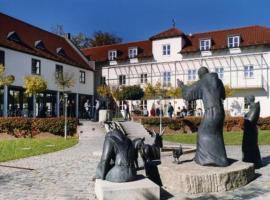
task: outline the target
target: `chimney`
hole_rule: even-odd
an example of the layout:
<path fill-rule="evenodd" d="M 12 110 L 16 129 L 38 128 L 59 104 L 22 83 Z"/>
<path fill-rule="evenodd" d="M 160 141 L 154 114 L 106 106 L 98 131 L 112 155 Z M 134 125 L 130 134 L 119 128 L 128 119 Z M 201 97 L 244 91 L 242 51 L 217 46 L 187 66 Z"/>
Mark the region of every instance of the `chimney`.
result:
<path fill-rule="evenodd" d="M 66 39 L 70 40 L 71 38 L 71 34 L 69 33 L 65 33 L 64 36 Z"/>

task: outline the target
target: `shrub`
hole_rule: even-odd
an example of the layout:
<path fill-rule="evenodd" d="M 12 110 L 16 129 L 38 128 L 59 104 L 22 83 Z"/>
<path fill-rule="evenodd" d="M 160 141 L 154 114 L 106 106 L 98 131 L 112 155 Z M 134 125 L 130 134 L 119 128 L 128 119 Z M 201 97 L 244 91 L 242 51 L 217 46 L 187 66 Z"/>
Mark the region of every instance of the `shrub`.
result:
<path fill-rule="evenodd" d="M 37 134 L 41 132 L 49 132 L 56 135 L 60 135 L 63 136 L 64 134 L 64 119 L 63 117 L 57 118 L 38 118 L 32 119 L 34 118 L 14 117 L 11 117 L 7 118 L 0 118 L 0 132 L 5 132 L 9 134 L 13 135 L 16 137 L 29 137 Z M 71 136 L 72 134 L 76 133 L 78 122 L 78 120 L 73 118 L 68 118 L 68 132 Z"/>

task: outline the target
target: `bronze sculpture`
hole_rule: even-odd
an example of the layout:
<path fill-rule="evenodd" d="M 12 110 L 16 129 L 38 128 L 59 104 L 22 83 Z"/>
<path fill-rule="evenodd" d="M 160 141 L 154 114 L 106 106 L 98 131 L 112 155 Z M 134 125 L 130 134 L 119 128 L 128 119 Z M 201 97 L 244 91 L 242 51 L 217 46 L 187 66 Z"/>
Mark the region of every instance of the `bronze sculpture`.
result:
<path fill-rule="evenodd" d="M 258 102 L 255 103 L 255 98 L 252 94 L 251 96 L 246 97 L 247 103 L 249 106 L 249 112 L 245 114 L 244 121 L 244 129 L 242 145 L 243 159 L 241 159 L 245 162 L 249 162 L 254 163 L 255 168 L 259 168 L 262 166 L 262 162 L 260 152 L 258 145 L 258 130 L 256 125 L 260 115 L 260 103 Z"/>
<path fill-rule="evenodd" d="M 106 134 L 101 159 L 98 165 L 96 173 L 96 178 L 105 180 L 113 182 L 125 182 L 132 181 L 136 179 L 136 170 L 134 164 L 134 149 L 131 141 L 123 132 L 122 130 L 115 125 L 108 125 L 109 132 Z"/>
<path fill-rule="evenodd" d="M 205 166 L 205 165 L 218 166 L 228 166 L 229 164 L 225 148 L 223 136 L 223 126 L 225 114 L 223 106 L 223 101 L 225 98 L 225 91 L 224 86 L 222 82 L 218 77 L 217 73 L 210 73 L 206 67 L 201 67 L 198 71 L 199 80 L 190 86 L 186 86 L 182 81 L 178 80 L 178 85 L 182 90 L 182 95 L 185 100 L 190 101 L 202 99 L 204 106 L 204 115 L 201 122 L 198 132 L 197 139 L 197 147 L 196 154 L 194 159 L 197 164 Z"/>

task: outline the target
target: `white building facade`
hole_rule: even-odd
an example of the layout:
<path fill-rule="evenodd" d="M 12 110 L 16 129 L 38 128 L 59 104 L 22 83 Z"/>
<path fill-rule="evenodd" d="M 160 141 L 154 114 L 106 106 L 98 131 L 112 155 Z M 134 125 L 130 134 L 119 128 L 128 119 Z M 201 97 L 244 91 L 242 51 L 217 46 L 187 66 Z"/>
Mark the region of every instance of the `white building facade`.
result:
<path fill-rule="evenodd" d="M 133 85 L 138 84 L 143 87 L 146 82 L 154 84 L 159 81 L 164 88 L 173 87 L 177 87 L 177 79 L 182 80 L 186 85 L 198 80 L 197 72 L 200 67 L 205 66 L 212 72 L 216 72 L 225 85 L 232 89 L 233 94 L 224 101 L 224 107 L 228 115 L 235 116 L 242 116 L 247 109 L 244 98 L 248 95 L 255 95 L 256 101 L 260 101 L 261 107 L 261 117 L 270 116 L 269 78 L 270 50 L 269 46 L 270 42 L 270 29 L 265 27 L 257 26 L 247 27 L 193 34 L 187 35 L 175 28 L 162 32 L 152 37 L 148 40 L 139 42 L 105 46 L 98 48 L 83 49 L 84 54 L 96 61 L 96 66 L 100 73 L 99 75 L 106 84 L 112 87 L 117 87 L 120 85 Z M 203 106 L 201 100 L 194 102 L 187 102 L 182 99 L 165 99 L 162 104 L 168 104 L 170 101 L 175 107 L 181 107 L 185 106 L 195 111 Z M 141 101 L 142 107 L 146 107 L 149 113 L 155 101 L 153 100 Z M 130 58 L 128 49 L 132 48 L 138 48 L 137 56 Z M 105 58 L 107 53 L 115 50 L 115 57 L 111 58 Z M 141 44 L 147 44 L 145 47 Z M 99 54 L 95 54 L 98 50 Z"/>
<path fill-rule="evenodd" d="M 59 73 L 68 74 L 73 77 L 74 84 L 73 87 L 67 88 L 68 92 L 68 115 L 71 117 L 82 117 L 84 110 L 84 104 L 87 99 L 92 103 L 94 99 L 94 67 L 76 47 L 66 38 L 61 37 L 20 21 L 11 17 L 0 13 L 0 21 L 4 28 L 0 30 L 0 62 L 5 68 L 5 72 L 14 76 L 15 80 L 11 85 L 0 89 L 0 96 L 1 116 L 33 116 L 35 110 L 35 115 L 39 117 L 44 117 L 59 116 L 63 114 L 64 102 L 64 97 L 56 83 L 56 77 Z M 25 89 L 23 88 L 24 82 L 24 77 L 29 75 L 36 75 L 40 76 L 47 81 L 47 90 L 37 95 L 36 100 L 24 93 Z"/>

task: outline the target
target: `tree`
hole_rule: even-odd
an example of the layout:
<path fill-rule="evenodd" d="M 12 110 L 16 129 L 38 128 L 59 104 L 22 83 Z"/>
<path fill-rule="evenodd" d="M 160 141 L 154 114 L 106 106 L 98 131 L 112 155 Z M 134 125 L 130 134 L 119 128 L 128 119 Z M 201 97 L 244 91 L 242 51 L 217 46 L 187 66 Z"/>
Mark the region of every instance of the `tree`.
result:
<path fill-rule="evenodd" d="M 62 25 L 58 24 L 52 27 L 51 28 L 51 32 L 60 36 L 64 36 L 66 34 L 64 30 L 64 26 Z"/>
<path fill-rule="evenodd" d="M 89 37 L 83 33 L 81 31 L 80 33 L 76 35 L 72 35 L 71 37 L 71 41 L 76 47 L 80 49 L 81 48 L 85 48 L 90 47 L 90 37 Z"/>
<path fill-rule="evenodd" d="M 108 105 L 106 105 L 108 109 L 109 99 L 111 95 L 111 91 L 109 86 L 105 85 L 100 85 L 99 87 L 98 85 L 97 91 L 98 95 L 104 98 L 107 104 Z"/>
<path fill-rule="evenodd" d="M 73 74 L 66 73 L 60 72 L 62 73 L 57 74 L 57 76 L 55 76 L 55 81 L 58 87 L 62 92 L 64 95 L 64 107 L 65 125 L 64 130 L 65 140 L 67 137 L 67 100 L 68 96 L 67 92 L 67 88 L 70 88 L 74 86 L 74 81 Z"/>
<path fill-rule="evenodd" d="M 15 78 L 13 75 L 6 75 L 5 71 L 5 67 L 1 64 L 0 65 L 0 87 L 6 86 L 10 85 L 14 82 Z"/>
<path fill-rule="evenodd" d="M 25 77 L 24 78 L 24 88 L 26 89 L 25 93 L 33 96 L 33 105 L 34 103 L 33 110 L 33 116 L 35 119 L 36 115 L 36 108 L 35 104 L 36 100 L 36 94 L 42 92 L 47 89 L 47 83 L 41 76 L 35 75 L 29 75 Z"/>
<path fill-rule="evenodd" d="M 122 39 L 118 36 L 114 34 L 107 32 L 97 31 L 93 33 L 93 36 L 90 40 L 90 46 L 93 47 L 107 45 L 114 44 L 122 42 Z"/>
<path fill-rule="evenodd" d="M 180 87 L 170 87 L 167 91 L 167 92 L 166 96 L 171 97 L 172 97 L 174 101 L 173 102 L 173 106 L 175 109 L 175 99 L 178 98 L 182 97 L 182 91 Z"/>
<path fill-rule="evenodd" d="M 144 99 L 151 99 L 155 97 L 156 95 L 156 91 L 153 85 L 149 83 L 147 83 L 144 88 Z"/>
<path fill-rule="evenodd" d="M 122 87 L 121 91 L 122 93 L 123 99 L 126 100 L 139 100 L 143 98 L 144 94 L 144 92 L 142 88 L 138 85 L 134 85 L 132 86 L 126 86 Z"/>
<path fill-rule="evenodd" d="M 229 85 L 226 85 L 224 86 L 225 90 L 226 97 L 230 97 L 233 96 L 234 91 L 233 90 Z"/>

